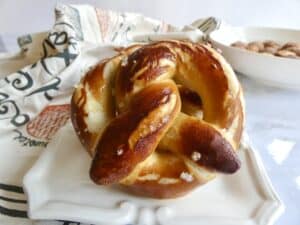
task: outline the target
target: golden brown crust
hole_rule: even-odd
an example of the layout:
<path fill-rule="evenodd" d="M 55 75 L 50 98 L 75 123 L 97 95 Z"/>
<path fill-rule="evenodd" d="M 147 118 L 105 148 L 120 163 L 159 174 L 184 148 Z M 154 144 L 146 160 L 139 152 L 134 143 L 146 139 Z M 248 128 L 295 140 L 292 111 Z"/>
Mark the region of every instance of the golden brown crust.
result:
<path fill-rule="evenodd" d="M 93 161 L 90 171 L 91 178 L 95 183 L 102 184 L 120 183 L 126 186 L 130 191 L 144 196 L 160 198 L 168 198 L 181 196 L 198 186 L 207 182 L 215 177 L 216 172 L 233 173 L 239 169 L 240 163 L 236 153 L 241 137 L 244 124 L 244 106 L 242 90 L 232 69 L 227 63 L 222 56 L 208 46 L 184 41 L 160 41 L 152 44 L 119 49 L 119 55 L 102 62 L 83 78 L 79 87 L 75 90 L 72 100 L 72 121 L 80 139 L 83 144 L 93 157 Z"/>
<path fill-rule="evenodd" d="M 175 83 L 169 82 L 162 82 L 164 83 L 153 84 L 142 90 L 138 95 L 134 97 L 128 111 L 115 118 L 108 126 L 105 130 L 96 148 L 96 154 L 94 158 L 90 172 L 91 177 L 93 181 L 99 184 L 107 184 L 117 182 L 130 174 L 137 164 L 146 159 L 156 148 L 158 144 L 157 140 L 159 140 L 166 132 L 175 118 L 174 116 L 180 111 L 180 102 Z M 138 133 L 139 137 L 135 138 L 134 133 L 140 123 L 145 122 L 146 119 L 151 122 L 148 126 L 153 126 L 153 130 L 145 127 L 142 134 Z M 168 113 L 162 113 L 160 118 L 152 118 L 158 114 L 151 113 L 159 110 L 164 107 L 168 107 Z M 173 103 L 172 98 L 175 98 L 175 104 Z"/>
<path fill-rule="evenodd" d="M 195 188 L 204 183 L 201 183 L 197 180 L 192 180 L 194 181 L 188 183 L 184 181 L 180 180 L 178 183 L 174 184 L 168 184 L 160 185 L 155 182 L 151 181 L 142 182 L 138 181 L 136 183 L 129 185 L 131 186 L 125 185 L 124 185 L 128 191 L 136 195 L 147 197 L 152 197 L 163 199 L 170 198 L 174 198 L 183 196 L 194 189 Z"/>
<path fill-rule="evenodd" d="M 88 150 L 89 154 L 93 155 L 93 146 L 97 139 L 98 133 L 91 133 L 87 130 L 87 126 L 84 119 L 88 112 L 84 111 L 84 106 L 87 100 L 87 95 L 86 91 L 83 87 L 81 88 L 76 88 L 72 97 L 71 104 L 71 111 L 72 115 L 71 117 L 73 125 L 82 144 Z M 96 83 L 92 87 L 92 93 L 99 98 L 100 96 L 99 91 L 103 85 L 103 69 L 106 63 L 103 62 L 98 65 L 93 70 L 88 72 L 82 81 L 82 85 L 85 86 L 87 82 L 89 84 L 93 84 L 93 82 L 89 82 L 90 79 Z M 98 86 L 99 88 L 94 88 Z"/>
<path fill-rule="evenodd" d="M 194 161 L 199 165 L 214 170 L 225 173 L 233 173 L 237 171 L 240 167 L 240 162 L 233 148 L 229 142 L 213 127 L 203 121 L 194 119 L 188 118 L 182 124 L 179 129 L 178 144 L 178 151 L 187 157 L 191 157 L 195 152 L 200 154 L 199 160 Z"/>
<path fill-rule="evenodd" d="M 95 148 L 102 133 L 107 124 L 115 117 L 115 105 L 113 102 L 112 83 L 120 67 L 120 64 L 124 57 L 139 48 L 141 45 L 133 45 L 127 48 L 117 49 L 115 50 L 120 54 L 108 60 L 103 60 L 86 74 L 75 88 L 71 101 L 71 118 L 78 137 L 82 144 L 91 156 L 94 156 L 95 152 Z M 92 103 L 94 104 L 87 104 Z"/>

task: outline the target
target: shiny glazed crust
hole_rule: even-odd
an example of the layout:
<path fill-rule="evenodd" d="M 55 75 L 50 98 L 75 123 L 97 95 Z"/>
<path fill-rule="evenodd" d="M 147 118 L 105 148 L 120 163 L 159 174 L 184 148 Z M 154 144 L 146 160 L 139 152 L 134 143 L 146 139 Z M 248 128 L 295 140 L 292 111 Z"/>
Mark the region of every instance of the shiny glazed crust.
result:
<path fill-rule="evenodd" d="M 125 185 L 126 189 L 140 195 L 157 198 L 172 198 L 184 195 L 198 186 L 205 183 L 214 178 L 217 172 L 228 173 L 234 173 L 240 168 L 240 162 L 236 153 L 240 142 L 244 121 L 244 106 L 242 90 L 238 81 L 232 69 L 222 56 L 208 46 L 189 42 L 173 41 L 163 41 L 141 46 L 136 45 L 123 49 L 119 49 L 119 54 L 113 58 L 102 61 L 93 69 L 85 75 L 74 92 L 71 102 L 71 117 L 73 125 L 81 142 L 93 159 L 90 171 L 90 177 L 96 183 L 101 185 L 117 183 Z"/>

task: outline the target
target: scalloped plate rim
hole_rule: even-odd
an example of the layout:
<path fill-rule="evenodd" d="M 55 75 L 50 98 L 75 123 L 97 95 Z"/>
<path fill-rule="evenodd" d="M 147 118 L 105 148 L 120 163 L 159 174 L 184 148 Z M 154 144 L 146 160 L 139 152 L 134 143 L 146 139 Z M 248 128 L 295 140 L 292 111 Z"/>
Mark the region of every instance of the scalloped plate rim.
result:
<path fill-rule="evenodd" d="M 40 168 L 48 159 L 50 152 L 45 151 L 30 170 L 28 171 L 23 180 L 23 184 L 24 190 L 27 195 L 29 204 L 28 211 L 29 218 L 42 220 L 43 219 L 54 219 L 76 221 L 87 223 L 123 225 L 138 221 L 138 224 L 157 224 L 152 221 L 158 221 L 158 224 L 165 225 L 180 225 L 183 220 L 189 224 L 205 224 L 209 222 L 212 225 L 228 224 L 235 225 L 249 224 L 266 225 L 272 225 L 276 220 L 284 211 L 284 205 L 278 196 L 273 187 L 257 151 L 250 146 L 250 144 L 246 144 L 241 148 L 249 158 L 252 163 L 251 164 L 254 170 L 256 179 L 267 198 L 266 199 L 254 216 L 247 219 L 233 219 L 223 218 L 220 222 L 220 217 L 198 217 L 196 222 L 188 218 L 172 216 L 172 213 L 165 213 L 165 206 L 157 208 L 155 212 L 149 212 L 146 208 L 140 212 L 145 212 L 145 221 L 139 222 L 140 216 L 137 206 L 132 202 L 123 200 L 121 205 L 115 209 L 104 209 L 103 212 L 99 211 L 99 207 L 91 206 L 83 204 L 74 204 L 70 202 L 62 202 L 58 200 L 44 199 L 41 204 L 37 205 L 35 208 L 30 204 L 33 199 L 34 195 L 32 195 L 30 190 L 33 184 L 36 184 L 42 182 L 38 179 L 43 176 Z M 91 216 L 88 218 L 84 218 L 74 214 L 73 210 L 78 211 L 83 209 Z M 55 212 L 55 208 L 58 204 L 62 204 L 64 208 L 73 209 L 66 212 Z"/>

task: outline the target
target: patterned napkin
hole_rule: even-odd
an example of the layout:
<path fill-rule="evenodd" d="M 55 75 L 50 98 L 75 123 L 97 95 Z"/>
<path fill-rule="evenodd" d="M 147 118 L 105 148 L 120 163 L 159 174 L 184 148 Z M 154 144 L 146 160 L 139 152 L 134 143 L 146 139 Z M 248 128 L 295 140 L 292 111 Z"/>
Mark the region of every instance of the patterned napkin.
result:
<path fill-rule="evenodd" d="M 57 225 L 80 224 L 75 222 L 59 221 L 33 221 L 27 218 L 27 201 L 22 186 L 23 175 L 28 171 L 51 140 L 53 136 L 68 120 L 70 116 L 70 98 L 74 86 L 86 72 L 90 68 L 101 60 L 92 50 L 96 45 L 104 51 L 109 47 L 111 51 L 113 46 L 125 46 L 135 42 L 145 42 L 167 38 L 188 39 L 199 42 L 203 37 L 203 33 L 197 27 L 201 28 L 204 32 L 208 32 L 217 27 L 219 23 L 214 18 L 210 18 L 197 21 L 193 24 L 182 29 L 177 28 L 160 21 L 154 20 L 137 14 L 112 12 L 99 9 L 86 5 L 58 5 L 55 9 L 55 23 L 52 29 L 48 32 L 32 34 L 20 37 L 18 41 L 21 51 L 17 54 L 0 54 L 0 178 L 0 224 L 50 224 Z M 103 53 L 102 57 L 112 55 Z"/>

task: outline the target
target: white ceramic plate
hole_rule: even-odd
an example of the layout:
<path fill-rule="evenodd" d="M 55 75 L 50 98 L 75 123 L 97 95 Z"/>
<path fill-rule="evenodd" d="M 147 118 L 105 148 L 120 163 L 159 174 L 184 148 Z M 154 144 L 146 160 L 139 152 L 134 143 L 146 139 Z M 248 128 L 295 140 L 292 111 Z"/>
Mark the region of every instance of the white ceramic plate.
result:
<path fill-rule="evenodd" d="M 171 200 L 158 200 L 133 196 L 124 192 L 117 187 L 97 186 L 90 181 L 88 174 L 91 159 L 81 146 L 70 123 L 59 131 L 55 138 L 49 145 L 40 158 L 24 178 L 24 187 L 28 196 L 29 204 L 28 216 L 33 219 L 54 219 L 76 221 L 87 223 L 108 225 L 127 224 L 152 225 L 156 224 L 167 225 L 259 225 L 272 224 L 283 211 L 283 206 L 272 187 L 261 162 L 257 154 L 250 148 L 242 148 L 239 155 L 242 161 L 242 167 L 236 175 L 220 176 L 213 181 L 182 198 Z"/>
<path fill-rule="evenodd" d="M 259 53 L 256 53 L 230 46 L 233 42 L 240 41 L 247 42 L 254 41 L 273 40 L 279 43 L 283 44 L 290 41 L 300 42 L 300 31 L 296 30 L 271 28 L 255 27 L 244 27 L 246 28 L 238 27 L 224 27 L 215 31 L 210 34 L 210 39 L 214 46 L 222 50 L 222 53 L 236 71 L 251 77 L 268 85 L 280 87 L 300 90 L 300 59 L 282 58 Z"/>

